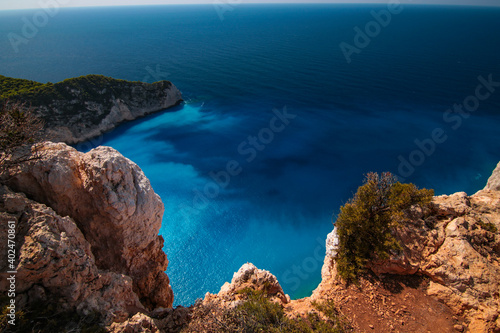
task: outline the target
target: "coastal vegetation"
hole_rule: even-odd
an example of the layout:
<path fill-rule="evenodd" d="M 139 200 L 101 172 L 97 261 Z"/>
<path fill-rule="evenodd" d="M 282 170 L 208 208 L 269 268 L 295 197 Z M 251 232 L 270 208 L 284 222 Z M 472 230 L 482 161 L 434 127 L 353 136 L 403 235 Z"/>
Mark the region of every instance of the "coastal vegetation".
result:
<path fill-rule="evenodd" d="M 8 167 L 10 165 L 24 161 L 33 157 L 29 149 L 24 149 L 24 153 L 22 152 L 12 155 L 13 152 L 19 148 L 29 148 L 34 144 L 43 140 L 44 136 L 42 131 L 44 124 L 43 120 L 36 116 L 31 108 L 20 102 L 9 103 L 7 102 L 0 107 L 0 168 Z"/>
<path fill-rule="evenodd" d="M 63 100 L 70 101 L 75 98 L 74 92 L 78 91 L 79 100 L 83 102 L 97 99 L 105 101 L 109 99 L 113 94 L 119 96 L 131 82 L 100 75 L 88 75 L 67 79 L 57 83 L 41 83 L 28 80 L 11 78 L 0 75 L 0 102 L 4 102 L 8 100 L 26 102 L 34 106 L 39 106 L 48 105 L 57 100 Z"/>
<path fill-rule="evenodd" d="M 44 86 L 44 84 L 38 82 L 27 80 L 7 77 L 0 75 L 0 100 L 6 100 L 17 95 L 29 92 L 29 91 L 33 91 Z"/>
<path fill-rule="evenodd" d="M 390 173 L 368 173 L 363 185 L 359 187 L 355 195 L 345 205 L 340 208 L 340 213 L 335 224 L 339 241 L 336 259 L 338 273 L 346 281 L 356 282 L 360 274 L 365 273 L 367 261 L 374 259 L 387 259 L 391 253 L 396 253 L 403 249 L 390 230 L 403 226 L 410 218 L 411 208 L 415 206 L 423 208 L 428 206 L 434 194 L 434 190 L 419 189 L 413 184 L 404 184 L 397 182 L 395 177 Z"/>
<path fill-rule="evenodd" d="M 235 306 L 223 306 L 214 302 L 195 306 L 191 322 L 182 333 L 195 332 L 264 332 L 310 333 L 314 332 L 329 333 L 343 333 L 352 331 L 348 322 L 340 315 L 331 301 L 323 301 L 319 303 L 313 303 L 314 311 L 309 312 L 305 317 L 292 318 L 287 315 L 281 305 L 268 299 L 263 291 L 254 290 L 250 288 L 245 288 L 238 293 L 245 298 Z"/>
<path fill-rule="evenodd" d="M 73 144 L 86 141 L 112 129 L 122 122 L 132 120 L 154 112 L 165 110 L 182 102 L 182 96 L 179 90 L 169 81 L 160 81 L 153 83 L 115 79 L 101 75 L 88 75 L 67 79 L 57 83 L 43 83 L 0 76 L 0 105 L 14 104 L 32 110 L 34 114 L 45 122 L 45 132 L 51 135 L 51 140 Z"/>

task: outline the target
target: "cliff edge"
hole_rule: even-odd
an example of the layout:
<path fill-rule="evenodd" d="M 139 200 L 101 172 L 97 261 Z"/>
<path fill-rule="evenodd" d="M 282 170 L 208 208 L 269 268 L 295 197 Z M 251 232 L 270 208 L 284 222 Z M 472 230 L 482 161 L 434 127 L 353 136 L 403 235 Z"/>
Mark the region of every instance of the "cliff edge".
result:
<path fill-rule="evenodd" d="M 1 179 L 4 186 L 0 190 L 0 216 L 2 220 L 2 228 L 7 228 L 7 221 L 15 221 L 16 265 L 18 286 L 16 299 L 20 305 L 50 300 L 63 308 L 75 310 L 82 314 L 97 312 L 106 318 L 106 322 L 121 321 L 138 312 L 148 312 L 158 307 L 171 308 L 174 297 L 165 271 L 169 262 L 163 250 L 163 238 L 158 235 L 164 208 L 159 196 L 153 191 L 149 181 L 139 167 L 112 148 L 100 147 L 84 154 L 62 143 L 45 142 L 34 147 L 38 154 L 36 159 L 19 165 L 3 173 Z M 0 250 L 7 254 L 7 230 L 1 230 Z M 2 257 L 0 264 L 2 272 L 8 272 L 6 258 Z M 6 280 L 2 274 L 2 290 L 7 290 Z"/>
<path fill-rule="evenodd" d="M 231 327 L 268 327 L 306 328 L 302 325 L 360 332 L 469 332 L 473 333 L 500 332 L 500 190 L 498 186 L 500 167 L 496 168 L 484 189 L 470 196 L 463 192 L 435 197 L 427 211 L 413 208 L 411 221 L 393 231 L 403 250 L 387 259 L 368 262 L 369 273 L 360 278 L 359 284 L 347 284 L 337 275 L 335 259 L 338 244 L 335 229 L 328 235 L 321 283 L 311 296 L 298 300 L 290 300 L 273 274 L 246 263 L 216 295 L 208 294 L 191 309 L 180 307 L 172 310 L 173 296 L 166 270 L 168 262 L 159 233 L 163 212 L 163 204 L 138 166 L 110 147 L 100 147 L 84 154 L 62 143 L 45 142 L 34 146 L 35 158 L 2 171 L 0 175 L 0 252 L 7 253 L 9 231 L 14 223 L 16 286 L 16 302 L 21 307 L 38 302 L 57 305 L 60 309 L 74 311 L 84 316 L 99 313 L 110 332 L 177 332 L 184 328 L 186 332 L 225 327 L 227 318 Z M 0 259 L 0 271 L 7 272 L 10 264 L 6 255 Z M 1 290 L 9 289 L 6 273 L 1 273 L 0 285 Z"/>
<path fill-rule="evenodd" d="M 328 236 L 326 242 L 326 253 L 322 270 L 322 282 L 310 297 L 291 301 L 284 293 L 275 277 L 271 273 L 257 269 L 253 264 L 245 264 L 234 276 L 230 284 L 226 283 L 217 295 L 208 294 L 194 308 L 193 319 L 186 332 L 193 332 L 215 327 L 219 331 L 230 332 L 226 328 L 235 322 L 232 316 L 252 313 L 251 319 L 238 321 L 237 325 L 255 325 L 257 311 L 254 303 L 248 303 L 248 291 L 263 291 L 265 298 L 279 305 L 290 319 L 297 323 L 308 323 L 309 328 L 304 328 L 304 333 L 319 328 L 320 321 L 326 322 L 328 332 L 393 332 L 444 333 L 464 332 L 477 333 L 500 332 L 500 236 L 500 190 L 497 185 L 500 174 L 500 167 L 496 167 L 486 187 L 472 196 L 462 192 L 434 197 L 427 212 L 413 206 L 411 220 L 403 226 L 393 230 L 395 237 L 402 246 L 402 251 L 384 260 L 368 262 L 368 273 L 360 277 L 358 283 L 345 283 L 337 273 L 335 260 L 338 244 L 338 239 L 335 228 Z M 261 302 L 261 306 L 269 311 L 272 307 Z M 241 312 L 242 304 L 244 309 L 252 308 L 251 312 Z M 291 322 L 282 320 L 281 327 Z"/>
<path fill-rule="evenodd" d="M 183 101 L 180 91 L 169 81 L 161 81 L 150 84 L 149 83 L 125 81 L 99 75 L 88 75 L 62 81 L 54 84 L 50 83 L 44 84 L 27 80 L 15 79 L 0 76 L 0 85 L 2 89 L 0 101 L 18 101 L 23 102 L 34 109 L 35 114 L 44 120 L 47 137 L 52 141 L 73 144 L 89 140 L 115 128 L 121 122 L 133 120 L 140 117 L 178 105 Z"/>
<path fill-rule="evenodd" d="M 346 311 L 359 308 L 353 319 L 357 324 L 357 328 L 361 331 L 369 330 L 368 323 L 359 322 L 359 318 L 371 312 L 372 325 L 381 332 L 395 330 L 407 332 L 448 332 L 447 328 L 434 325 L 431 321 L 429 326 L 423 325 L 426 317 L 435 317 L 434 322 L 441 322 L 445 325 L 445 317 L 452 325 L 450 332 L 500 332 L 500 236 L 500 189 L 497 184 L 500 174 L 500 167 L 497 166 L 484 189 L 471 196 L 463 192 L 434 197 L 430 212 L 414 211 L 414 217 L 409 224 L 393 231 L 403 248 L 402 252 L 386 260 L 369 263 L 369 268 L 373 275 L 361 280 L 362 291 L 355 286 L 349 286 L 342 282 L 337 275 L 334 257 L 337 249 L 337 239 L 335 230 L 329 234 L 326 244 L 326 254 L 322 272 L 322 282 L 311 298 L 320 298 L 331 297 L 344 307 L 346 315 L 354 317 Z M 390 307 L 391 302 L 397 304 L 397 295 L 408 291 L 402 308 Z M 447 310 L 431 304 L 435 300 L 447 306 Z M 382 297 L 386 299 L 383 305 L 373 300 Z M 421 311 L 421 321 L 416 320 Z M 415 324 L 412 329 L 408 328 L 410 324 Z M 360 307 L 362 299 L 364 305 Z M 379 318 L 373 317 L 378 314 Z"/>

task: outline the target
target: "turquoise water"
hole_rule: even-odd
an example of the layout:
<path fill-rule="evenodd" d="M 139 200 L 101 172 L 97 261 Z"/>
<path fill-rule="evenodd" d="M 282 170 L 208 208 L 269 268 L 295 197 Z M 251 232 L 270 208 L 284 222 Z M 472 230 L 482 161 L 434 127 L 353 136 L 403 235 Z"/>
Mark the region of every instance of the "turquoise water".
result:
<path fill-rule="evenodd" d="M 61 10 L 16 52 L 7 38 L 0 38 L 0 74 L 47 82 L 93 73 L 131 80 L 169 79 L 181 88 L 186 104 L 121 126 L 105 136 L 77 146 L 84 151 L 100 144 L 110 145 L 140 165 L 166 206 L 161 232 L 170 262 L 168 270 L 177 304 L 189 305 L 208 291 L 216 292 L 245 261 L 276 274 L 286 292 L 295 298 L 308 295 L 319 281 L 326 234 L 332 229 L 332 217 L 360 184 L 364 174 L 370 171 L 390 171 L 420 186 L 434 188 L 438 194 L 465 191 L 471 194 L 483 187 L 500 157 L 500 88 L 493 83 L 478 90 L 485 97 L 474 112 L 447 113 L 455 104 L 472 103 L 481 77 L 500 82 L 500 10 L 492 8 L 405 6 L 401 13 L 391 15 L 391 21 L 347 62 L 339 45 L 343 42 L 354 45 L 355 26 L 363 28 L 375 18 L 370 12 L 386 10 L 386 6 L 308 5 L 280 6 L 237 5 L 221 19 L 213 6 L 181 6 Z M 0 36 L 22 32 L 24 19 L 31 20 L 36 11 L 0 12 Z"/>

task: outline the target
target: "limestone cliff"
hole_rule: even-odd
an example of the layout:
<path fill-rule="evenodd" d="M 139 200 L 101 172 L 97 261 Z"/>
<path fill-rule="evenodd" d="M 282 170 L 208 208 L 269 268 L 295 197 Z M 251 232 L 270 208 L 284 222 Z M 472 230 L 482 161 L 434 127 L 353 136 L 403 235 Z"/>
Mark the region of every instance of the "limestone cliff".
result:
<path fill-rule="evenodd" d="M 45 142 L 33 148 L 38 151 L 38 159 L 23 164 L 1 175 L 2 181 L 11 189 L 3 188 L 3 219 L 17 218 L 20 227 L 16 236 L 21 254 L 17 269 L 25 286 L 21 289 L 28 299 L 42 295 L 61 296 L 69 306 L 79 306 L 98 310 L 107 315 L 107 309 L 118 308 L 111 314 L 121 320 L 141 309 L 151 310 L 158 307 L 172 307 L 173 296 L 168 277 L 165 273 L 168 263 L 163 247 L 163 239 L 158 234 L 162 222 L 163 204 L 140 168 L 110 147 L 100 147 L 84 154 L 62 143 Z M 15 194 L 10 190 L 26 194 L 28 198 Z M 2 231 L 1 238 L 6 237 L 7 233 Z"/>
<path fill-rule="evenodd" d="M 218 294 L 207 294 L 194 308 L 192 323 L 187 325 L 187 332 L 196 331 L 208 327 L 226 328 L 224 321 L 227 315 L 224 309 L 232 309 L 239 306 L 245 299 L 245 290 L 260 290 L 268 298 L 282 307 L 289 318 L 302 318 L 309 321 L 312 315 L 323 315 L 318 311 L 317 304 L 333 301 L 338 315 L 349 322 L 356 332 L 423 332 L 449 333 L 458 332 L 483 333 L 500 331 L 499 309 L 500 271 L 499 265 L 500 243 L 498 232 L 500 225 L 500 193 L 495 186 L 500 170 L 497 166 L 485 189 L 471 196 L 464 193 L 434 197 L 431 211 L 425 212 L 414 209 L 412 222 L 394 232 L 403 247 L 402 253 L 387 260 L 369 263 L 370 273 L 360 279 L 359 285 L 347 284 L 337 276 L 334 258 L 336 253 L 338 241 L 335 230 L 329 234 L 326 243 L 326 254 L 322 271 L 322 281 L 311 297 L 292 301 L 284 293 L 276 278 L 269 272 L 258 269 L 253 264 L 245 264 L 235 273 L 231 282 L 224 284 Z M 138 315 L 126 322 L 114 325 L 113 333 L 128 329 L 135 329 L 139 332 L 165 332 L 155 319 Z M 336 325 L 331 321 L 324 318 L 328 325 Z M 352 331 L 348 327 L 341 332 Z"/>
<path fill-rule="evenodd" d="M 387 260 L 369 263 L 370 270 L 380 277 L 390 274 L 401 276 L 419 275 L 429 277 L 431 282 L 424 289 L 427 294 L 447 305 L 456 316 L 464 319 L 463 326 L 468 328 L 468 332 L 500 332 L 500 239 L 498 230 L 500 230 L 500 194 L 498 184 L 500 168 L 496 167 L 485 189 L 469 197 L 464 192 L 434 197 L 432 211 L 426 215 L 421 211 L 414 211 L 414 217 L 410 223 L 394 231 L 403 249 L 402 253 Z M 340 286 L 336 272 L 334 258 L 336 251 L 336 235 L 334 230 L 329 236 L 326 243 L 327 253 L 322 271 L 323 281 L 315 293 L 315 297 L 319 297 Z"/>
<path fill-rule="evenodd" d="M 91 139 L 115 128 L 119 123 L 132 120 L 154 112 L 163 110 L 179 104 L 183 100 L 180 92 L 170 81 L 161 81 L 153 83 L 133 82 L 115 79 L 99 75 L 89 75 L 81 77 L 69 79 L 54 84 L 50 83 L 42 84 L 30 81 L 0 77 L 0 79 L 9 80 L 10 85 L 19 88 L 11 92 L 6 92 L 4 98 L 13 101 L 19 100 L 32 106 L 37 114 L 45 121 L 48 138 L 53 141 L 60 141 L 70 144 L 74 144 Z"/>
<path fill-rule="evenodd" d="M 500 191 L 500 161 L 497 166 L 493 172 L 492 176 L 490 177 L 486 186 L 485 189 L 488 190 Z"/>
<path fill-rule="evenodd" d="M 25 194 L 15 193 L 3 185 L 0 189 L 0 251 L 7 254 L 7 244 L 6 240 L 8 221 L 16 221 L 16 249 L 19 254 L 16 261 L 16 298 L 18 308 L 22 309 L 37 302 L 56 302 L 60 308 L 67 310 L 75 310 L 84 316 L 96 312 L 102 314 L 106 322 L 123 321 L 132 313 L 145 310 L 134 291 L 132 279 L 125 275 L 97 268 L 94 255 L 91 250 L 91 245 L 86 239 L 72 218 L 60 216 L 51 208 L 26 198 Z M 3 255 L 0 259 L 0 272 L 12 271 L 8 267 L 7 257 Z M 0 290 L 8 290 L 7 273 L 1 273 Z"/>
<path fill-rule="evenodd" d="M 138 166 L 110 147 L 100 147 L 84 154 L 62 143 L 45 142 L 32 148 L 38 153 L 35 159 L 3 171 L 0 179 L 0 252 L 7 253 L 7 221 L 16 221 L 16 239 L 17 300 L 21 306 L 37 301 L 54 302 L 64 308 L 73 309 L 84 315 L 95 311 L 103 315 L 110 332 L 178 332 L 193 316 L 238 306 L 247 297 L 246 290 L 257 290 L 284 309 L 291 318 L 304 317 L 316 311 L 313 305 L 333 300 L 338 312 L 352 322 L 356 331 L 401 332 L 500 332 L 500 190 L 498 186 L 500 167 L 496 168 L 484 189 L 470 196 L 464 193 L 435 197 L 429 211 L 413 210 L 411 222 L 393 232 L 403 247 L 402 252 L 386 260 L 370 262 L 369 268 L 372 273 L 362 278 L 359 285 L 347 285 L 337 277 L 334 259 L 337 243 L 335 230 L 328 236 L 321 283 L 311 297 L 292 301 L 284 293 L 275 276 L 246 263 L 216 295 L 208 294 L 200 301 L 202 312 L 183 308 L 172 309 L 173 295 L 165 270 L 168 264 L 166 254 L 162 251 L 163 239 L 158 234 L 163 216 L 163 204 Z M 5 272 L 8 263 L 4 255 L 0 260 L 0 271 Z M 1 291 L 8 288 L 3 272 L 0 284 Z"/>

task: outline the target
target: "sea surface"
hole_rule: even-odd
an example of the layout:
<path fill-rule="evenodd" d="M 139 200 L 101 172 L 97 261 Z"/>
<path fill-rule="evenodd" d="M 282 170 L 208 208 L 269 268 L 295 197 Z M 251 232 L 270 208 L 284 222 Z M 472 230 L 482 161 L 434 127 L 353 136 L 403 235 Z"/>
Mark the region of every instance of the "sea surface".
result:
<path fill-rule="evenodd" d="M 0 12 L 0 74 L 44 82 L 55 82 L 80 75 L 101 74 L 121 79 L 146 81 L 171 80 L 182 92 L 186 103 L 176 108 L 125 124 L 103 136 L 76 146 L 84 152 L 98 145 L 110 145 L 140 165 L 166 206 L 161 231 L 170 263 L 167 271 L 175 294 L 175 304 L 189 305 L 208 292 L 215 293 L 246 261 L 274 273 L 292 299 L 309 295 L 320 281 L 320 271 L 325 250 L 324 243 L 340 206 L 352 196 L 368 171 L 391 171 L 402 179 L 447 195 L 461 190 L 472 194 L 483 187 L 500 157 L 500 22 L 500 9 L 483 7 L 402 6 L 389 12 L 386 5 L 229 5 L 225 7 L 191 6 L 55 9 L 47 14 L 42 10 Z"/>

